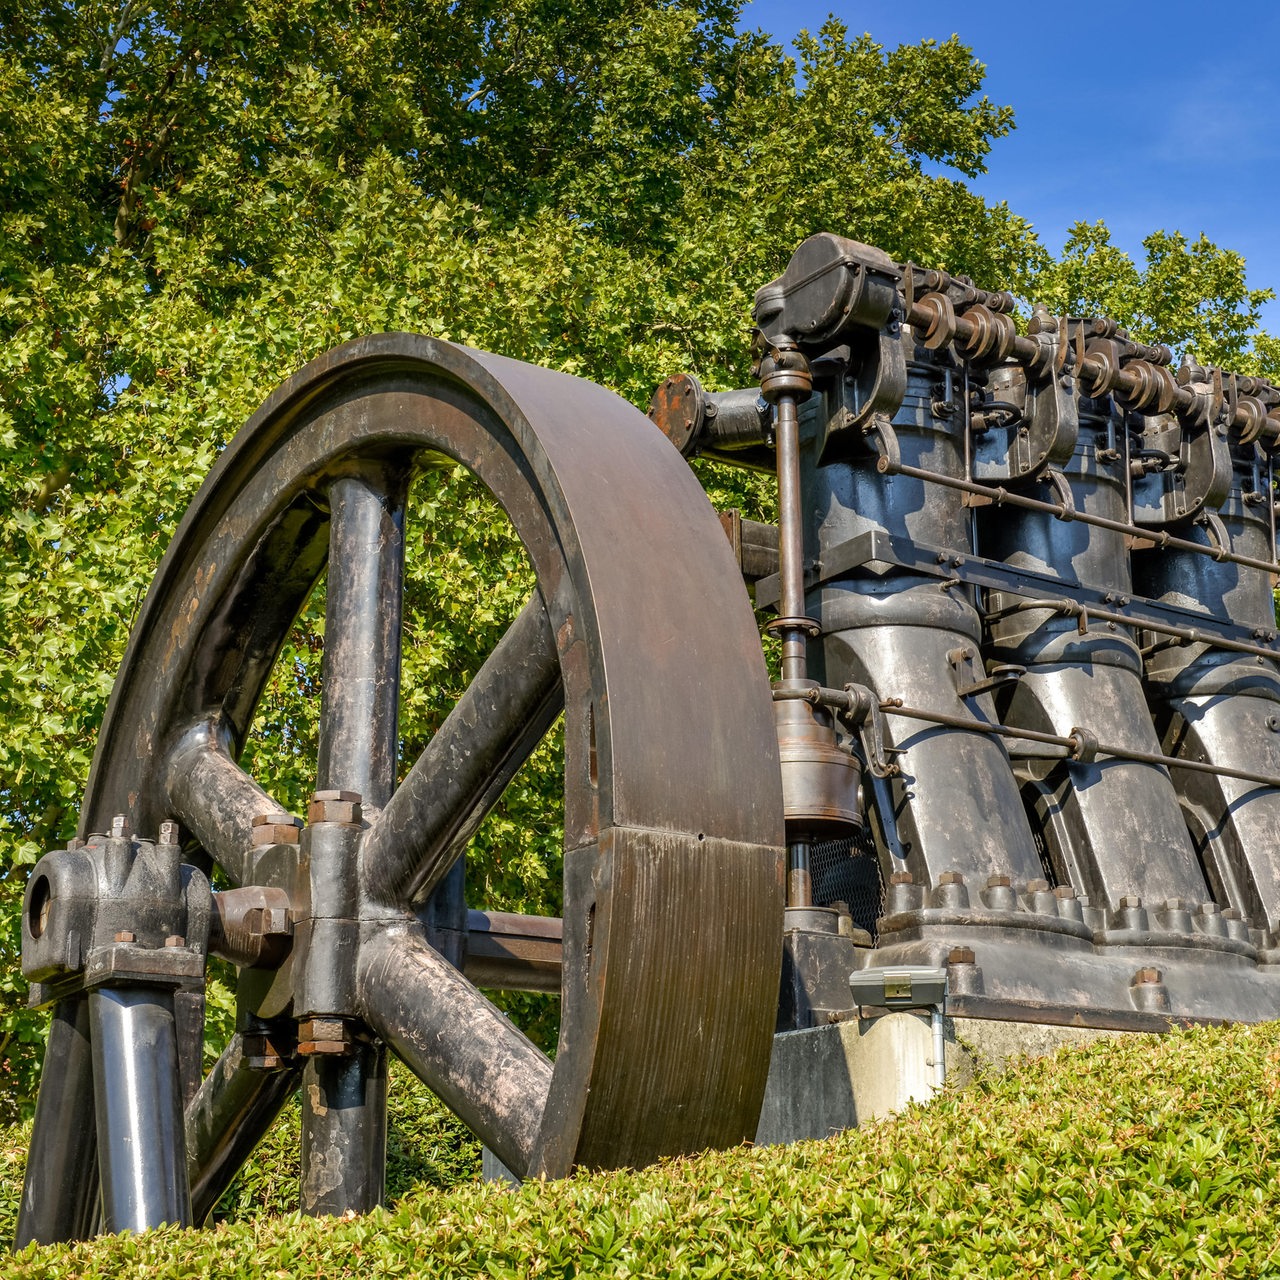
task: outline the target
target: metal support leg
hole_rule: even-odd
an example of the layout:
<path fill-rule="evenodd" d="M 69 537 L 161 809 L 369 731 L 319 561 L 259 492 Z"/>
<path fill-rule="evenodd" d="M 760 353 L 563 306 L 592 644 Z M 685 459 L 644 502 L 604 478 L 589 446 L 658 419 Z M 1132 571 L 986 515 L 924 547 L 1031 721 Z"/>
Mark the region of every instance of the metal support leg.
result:
<path fill-rule="evenodd" d="M 322 1055 L 310 1058 L 303 1071 L 302 1179 L 301 1210 L 308 1215 L 341 1215 L 348 1212 L 365 1213 L 381 1204 L 385 1188 L 386 1121 L 386 1050 L 380 1043 L 363 1043 L 347 1056 Z"/>
<path fill-rule="evenodd" d="M 138 1232 L 169 1223 L 191 1225 L 191 1216 L 172 994 L 144 988 L 116 990 L 104 988 L 91 992 L 89 1001 L 102 1206 L 103 1230 L 112 1233 L 127 1229 Z"/>
<path fill-rule="evenodd" d="M 95 1125 L 92 1057 L 90 1045 L 88 999 L 82 995 L 59 1003 L 54 1009 L 42 1074 L 14 1244 L 18 1250 L 33 1242 L 44 1244 L 85 1239 L 92 1234 L 97 1205 L 97 1135 Z"/>

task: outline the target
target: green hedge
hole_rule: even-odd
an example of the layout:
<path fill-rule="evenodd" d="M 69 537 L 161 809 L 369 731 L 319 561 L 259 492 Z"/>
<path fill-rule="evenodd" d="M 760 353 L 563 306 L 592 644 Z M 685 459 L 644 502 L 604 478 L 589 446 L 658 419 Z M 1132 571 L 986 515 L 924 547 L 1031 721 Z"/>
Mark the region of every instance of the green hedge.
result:
<path fill-rule="evenodd" d="M 821 1142 L 700 1156 L 643 1171 L 587 1176 L 512 1190 L 473 1184 L 442 1191 L 418 1187 L 390 1209 L 354 1221 L 306 1220 L 294 1214 L 193 1232 L 170 1230 L 24 1254 L 9 1263 L 14 1277 L 470 1276 L 819 1277 L 978 1276 L 1100 1277 L 1280 1276 L 1280 1186 L 1270 1166 L 1280 1139 L 1280 1025 L 1195 1031 L 1098 1043 L 946 1095 L 897 1119 Z"/>

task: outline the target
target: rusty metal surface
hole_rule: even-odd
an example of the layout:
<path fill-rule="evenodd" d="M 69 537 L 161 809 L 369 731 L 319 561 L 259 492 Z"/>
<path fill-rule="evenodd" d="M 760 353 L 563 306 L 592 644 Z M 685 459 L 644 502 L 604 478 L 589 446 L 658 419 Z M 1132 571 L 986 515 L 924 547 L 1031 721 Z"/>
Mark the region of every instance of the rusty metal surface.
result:
<path fill-rule="evenodd" d="M 143 830 L 175 812 L 236 882 L 287 891 L 294 923 L 290 958 L 277 970 L 244 970 L 248 1007 L 272 1018 L 328 1016 L 357 1035 L 370 1023 L 430 1076 L 421 1047 L 431 1026 L 452 1031 L 443 1052 L 457 1070 L 453 1097 L 464 1114 L 483 1114 L 489 1084 L 450 1013 L 449 984 L 403 937 L 418 928 L 409 900 L 436 878 L 427 848 L 400 849 L 379 830 L 394 753 L 392 642 L 399 564 L 388 558 L 408 469 L 460 460 L 492 490 L 511 518 L 537 572 L 540 625 L 553 640 L 560 678 L 538 677 L 535 702 L 562 686 L 566 720 L 566 887 L 563 943 L 529 943 L 515 960 L 546 985 L 556 949 L 563 954 L 563 1034 L 554 1066 L 520 1104 L 535 1124 L 525 1163 L 548 1175 L 574 1167 L 632 1164 L 750 1137 L 767 1071 L 780 954 L 782 809 L 780 776 L 763 655 L 732 552 L 704 495 L 671 445 L 635 410 L 604 389 L 563 375 L 407 334 L 358 340 L 314 362 L 278 391 L 225 451 L 178 529 L 138 621 L 101 733 L 82 814 L 82 831 L 92 832 L 123 811 Z M 333 618 L 318 786 L 361 796 L 343 815 L 316 812 L 302 831 L 236 763 L 270 666 L 327 557 Z M 314 1211 L 365 1207 L 377 1197 L 378 1099 L 355 1077 L 346 1035 L 303 1044 L 317 1095 L 350 1097 L 361 1124 L 339 1134 L 311 1107 L 303 1200 Z M 278 1087 L 249 1088 L 243 1064 L 215 1072 L 196 1098 L 203 1121 L 191 1177 L 201 1211 L 274 1110 Z M 443 815 L 452 853 L 537 737 L 510 720 L 473 724 L 461 748 L 491 760 L 457 795 L 458 812 Z M 354 1200 L 335 1199 L 325 1169 L 350 1155 Z M 501 650 L 494 667 L 500 684 L 521 663 Z M 257 1060 L 291 1063 L 291 1046 Z M 220 1123 L 246 1130 L 242 1137 L 210 1132 Z M 361 515 L 330 520 L 353 501 Z"/>

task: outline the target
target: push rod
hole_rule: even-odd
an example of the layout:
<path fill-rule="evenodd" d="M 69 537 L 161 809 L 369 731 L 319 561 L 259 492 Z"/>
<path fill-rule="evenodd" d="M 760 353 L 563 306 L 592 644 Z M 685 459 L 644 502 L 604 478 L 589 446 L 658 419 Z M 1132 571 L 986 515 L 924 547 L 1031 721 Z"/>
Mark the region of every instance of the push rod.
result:
<path fill-rule="evenodd" d="M 904 705 L 900 699 L 887 699 L 880 702 L 880 710 L 885 714 L 1003 738 L 1063 747 L 1062 758 L 1087 763 L 1079 754 L 1085 743 L 1081 736 L 1065 736 L 966 718 Z M 1280 777 L 1172 757 L 1158 753 L 1144 752 L 1102 743 L 1089 743 L 1090 755 L 1109 757 L 1162 767 L 1237 779 L 1259 785 L 1280 788 Z"/>
<path fill-rule="evenodd" d="M 1095 608 L 1064 598 L 1036 598 L 1023 600 L 1016 604 L 984 614 L 984 620 L 988 622 L 997 621 L 1019 613 L 1044 610 L 1072 617 L 1110 622 L 1173 637 L 1185 644 L 1204 643 L 1217 648 L 1280 661 L 1280 650 L 1205 634 L 1195 629 L 1147 619 L 1137 619 L 1119 612 Z"/>
<path fill-rule="evenodd" d="M 1280 571 L 1280 564 L 1237 554 L 1178 537 L 1163 531 L 1157 532 L 1136 525 L 1078 511 L 1063 503 L 1051 503 L 1017 494 L 1002 487 L 992 487 L 903 463 L 894 463 L 882 457 L 879 465 L 883 474 L 897 474 L 930 482 L 985 498 L 995 505 L 1002 504 L 1053 515 L 1066 522 L 1075 522 L 1124 534 L 1163 549 L 1186 551 L 1209 556 L 1215 560 L 1261 570 L 1273 575 Z"/>

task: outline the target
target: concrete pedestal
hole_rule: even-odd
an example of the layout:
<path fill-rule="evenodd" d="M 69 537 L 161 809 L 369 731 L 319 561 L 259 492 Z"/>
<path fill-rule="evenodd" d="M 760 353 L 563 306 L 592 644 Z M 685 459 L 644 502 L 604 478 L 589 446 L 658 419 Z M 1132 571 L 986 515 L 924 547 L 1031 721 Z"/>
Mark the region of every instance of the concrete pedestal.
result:
<path fill-rule="evenodd" d="M 868 1120 L 893 1114 L 915 1100 L 926 1101 L 935 1093 L 932 1037 L 928 1012 L 905 1011 L 776 1035 L 756 1142 L 762 1146 L 825 1137 Z M 946 1018 L 946 1064 L 948 1082 L 967 1084 L 978 1070 L 1001 1070 L 1012 1057 L 1043 1055 L 1065 1045 L 1086 1043 L 1117 1032 L 1032 1023 Z"/>

